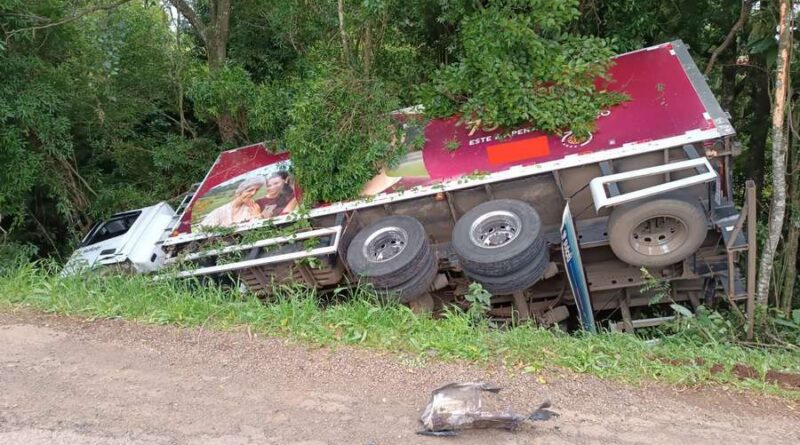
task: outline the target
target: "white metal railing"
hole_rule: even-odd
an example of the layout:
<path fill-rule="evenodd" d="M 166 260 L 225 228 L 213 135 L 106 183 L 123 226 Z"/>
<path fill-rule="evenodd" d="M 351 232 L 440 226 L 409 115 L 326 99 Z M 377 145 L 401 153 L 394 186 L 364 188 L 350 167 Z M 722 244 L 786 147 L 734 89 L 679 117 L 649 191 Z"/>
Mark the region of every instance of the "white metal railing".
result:
<path fill-rule="evenodd" d="M 597 177 L 590 181 L 590 188 L 595 208 L 598 212 L 602 208 L 619 205 L 663 193 L 717 180 L 718 176 L 706 157 L 701 157 L 657 166 Z M 630 192 L 611 196 L 606 191 L 607 184 L 683 170 L 696 169 L 705 167 L 705 172 L 695 174 L 691 176 L 673 181 L 644 188 Z"/>
<path fill-rule="evenodd" d="M 155 278 L 174 277 L 181 278 L 233 271 L 261 265 L 291 261 L 304 258 L 337 253 L 341 238 L 342 226 L 338 225 L 332 227 L 312 230 L 291 235 L 266 239 L 247 244 L 230 246 L 224 248 L 194 253 L 181 258 L 182 261 L 189 261 L 217 255 L 287 243 L 326 236 L 333 235 L 334 239 L 329 245 L 293 252 L 272 255 L 266 257 L 240 261 L 221 265 L 210 266 L 159 275 Z M 173 264 L 179 259 L 170 257 L 165 263 Z"/>

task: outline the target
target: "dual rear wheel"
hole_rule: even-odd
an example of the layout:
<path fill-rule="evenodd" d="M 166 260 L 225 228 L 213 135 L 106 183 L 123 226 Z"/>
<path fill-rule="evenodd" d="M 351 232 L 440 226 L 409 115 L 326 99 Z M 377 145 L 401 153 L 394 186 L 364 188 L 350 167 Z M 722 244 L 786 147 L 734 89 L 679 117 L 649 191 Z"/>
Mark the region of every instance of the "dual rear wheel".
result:
<path fill-rule="evenodd" d="M 362 279 L 372 284 L 378 290 L 394 296 L 404 303 L 414 300 L 428 291 L 437 273 L 436 259 L 423 226 L 417 219 L 406 216 L 390 216 L 381 219 L 361 230 L 350 243 L 347 254 L 347 261 L 351 271 Z"/>
<path fill-rule="evenodd" d="M 508 294 L 528 288 L 541 279 L 549 262 L 549 250 L 541 233 L 541 220 L 535 209 L 523 201 L 508 199 L 498 199 L 481 204 L 471 209 L 458 220 L 453 231 L 451 242 L 465 272 L 472 280 L 481 283 L 486 290 L 493 294 Z"/>
<path fill-rule="evenodd" d="M 542 278 L 549 259 L 548 249 L 541 235 L 541 222 L 538 214 L 530 205 L 518 200 L 503 199 L 486 202 L 470 210 L 457 221 L 452 236 L 452 245 L 467 276 L 480 283 L 492 294 L 507 294 L 528 288 Z M 379 290 L 406 303 L 426 295 L 430 290 L 437 273 L 437 262 L 424 228 L 415 218 L 404 216 L 390 216 L 381 219 L 361 230 L 350 243 L 347 253 L 347 261 L 353 273 Z"/>
<path fill-rule="evenodd" d="M 497 199 L 478 205 L 459 218 L 452 233 L 451 244 L 466 275 L 472 280 L 480 283 L 492 294 L 509 294 L 529 288 L 543 278 L 550 260 L 548 247 L 542 235 L 542 222 L 536 210 L 525 202 L 511 199 Z M 616 208 L 609 217 L 607 230 L 611 249 L 620 260 L 635 266 L 658 267 L 673 264 L 690 256 L 701 246 L 707 235 L 706 216 L 699 204 L 688 196 L 673 194 L 645 202 L 638 202 Z M 437 273 L 437 262 L 423 225 L 414 218 L 406 216 L 389 216 L 379 220 L 359 232 L 348 247 L 347 260 L 352 272 L 381 290 L 406 303 L 428 294 Z"/>

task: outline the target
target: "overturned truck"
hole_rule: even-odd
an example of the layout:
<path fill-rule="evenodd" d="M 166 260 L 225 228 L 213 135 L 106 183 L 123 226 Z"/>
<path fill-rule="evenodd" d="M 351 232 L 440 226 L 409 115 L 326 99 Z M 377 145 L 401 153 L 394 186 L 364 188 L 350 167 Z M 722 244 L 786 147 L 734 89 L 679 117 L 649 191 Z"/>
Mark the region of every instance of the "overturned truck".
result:
<path fill-rule="evenodd" d="M 587 137 L 545 134 L 529 126 L 510 129 L 468 129 L 456 118 L 423 121 L 417 108 L 396 113 L 405 130 L 405 141 L 425 137 L 397 166 L 383 170 L 365 186 L 360 200 L 320 204 L 300 214 L 301 186 L 292 177 L 290 152 L 272 153 L 262 143 L 223 152 L 204 179 L 186 197 L 176 211 L 164 203 L 114 216 L 92 227 L 65 269 L 72 272 L 80 265 L 123 267 L 134 271 L 236 281 L 257 294 L 270 294 L 277 284 L 294 280 L 323 291 L 362 281 L 411 305 L 426 307 L 463 300 L 470 283 L 477 282 L 492 294 L 491 315 L 497 318 L 533 319 L 544 325 L 582 322 L 587 329 L 604 320 L 629 330 L 667 320 L 642 289 L 647 280 L 656 279 L 671 283 L 665 300 L 696 306 L 722 295 L 731 301 L 747 296 L 736 255 L 749 247 L 732 194 L 732 158 L 735 154 L 734 131 L 682 42 L 676 41 L 616 56 L 610 89 L 625 93 L 631 99 L 598 115 L 594 132 Z"/>

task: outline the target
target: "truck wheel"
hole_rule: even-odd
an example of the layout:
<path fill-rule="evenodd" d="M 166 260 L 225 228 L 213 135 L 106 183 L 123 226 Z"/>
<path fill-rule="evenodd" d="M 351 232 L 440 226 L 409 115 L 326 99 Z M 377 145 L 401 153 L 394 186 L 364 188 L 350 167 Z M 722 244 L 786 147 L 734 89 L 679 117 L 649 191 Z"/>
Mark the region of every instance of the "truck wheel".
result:
<path fill-rule="evenodd" d="M 608 234 L 611 249 L 619 259 L 634 266 L 657 267 L 673 264 L 690 256 L 701 246 L 707 235 L 706 216 L 704 210 L 689 195 L 677 194 L 646 202 L 619 207 L 614 210 L 608 220 Z"/>
<path fill-rule="evenodd" d="M 381 219 L 361 230 L 354 238 L 348 247 L 346 260 L 352 272 L 381 288 L 392 288 L 408 281 L 423 272 L 426 265 L 425 258 L 433 255 L 422 223 L 411 217 L 405 216 L 390 216 Z"/>
<path fill-rule="evenodd" d="M 385 293 L 396 298 L 402 303 L 407 303 L 418 298 L 423 295 L 429 292 L 438 271 L 436 262 L 432 253 L 419 262 L 424 266 L 420 272 L 416 274 L 406 282 L 391 288 L 385 289 Z"/>
<path fill-rule="evenodd" d="M 519 270 L 502 277 L 484 276 L 466 271 L 467 276 L 474 281 L 479 282 L 489 292 L 493 295 L 503 295 L 524 290 L 532 286 L 543 278 L 545 270 L 550 263 L 549 256 L 546 248 L 542 253 L 535 261 Z"/>
<path fill-rule="evenodd" d="M 452 245 L 465 270 L 481 275 L 501 277 L 516 271 L 529 264 L 545 249 L 544 239 L 540 236 L 541 220 L 536 210 L 526 203 L 518 200 L 506 199 L 498 199 L 481 204 L 471 209 L 458 220 L 452 234 Z"/>

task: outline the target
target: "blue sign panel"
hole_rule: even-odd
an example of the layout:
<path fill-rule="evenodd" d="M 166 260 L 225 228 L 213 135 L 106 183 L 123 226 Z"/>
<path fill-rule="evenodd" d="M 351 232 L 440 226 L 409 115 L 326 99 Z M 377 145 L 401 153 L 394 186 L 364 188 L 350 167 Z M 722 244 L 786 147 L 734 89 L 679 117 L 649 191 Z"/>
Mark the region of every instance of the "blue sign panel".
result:
<path fill-rule="evenodd" d="M 592 332 L 596 332 L 595 324 L 588 286 L 586 280 L 584 269 L 582 264 L 576 231 L 569 207 L 569 203 L 567 203 L 564 210 L 561 227 L 561 247 L 566 272 L 576 304 L 583 329 Z"/>

